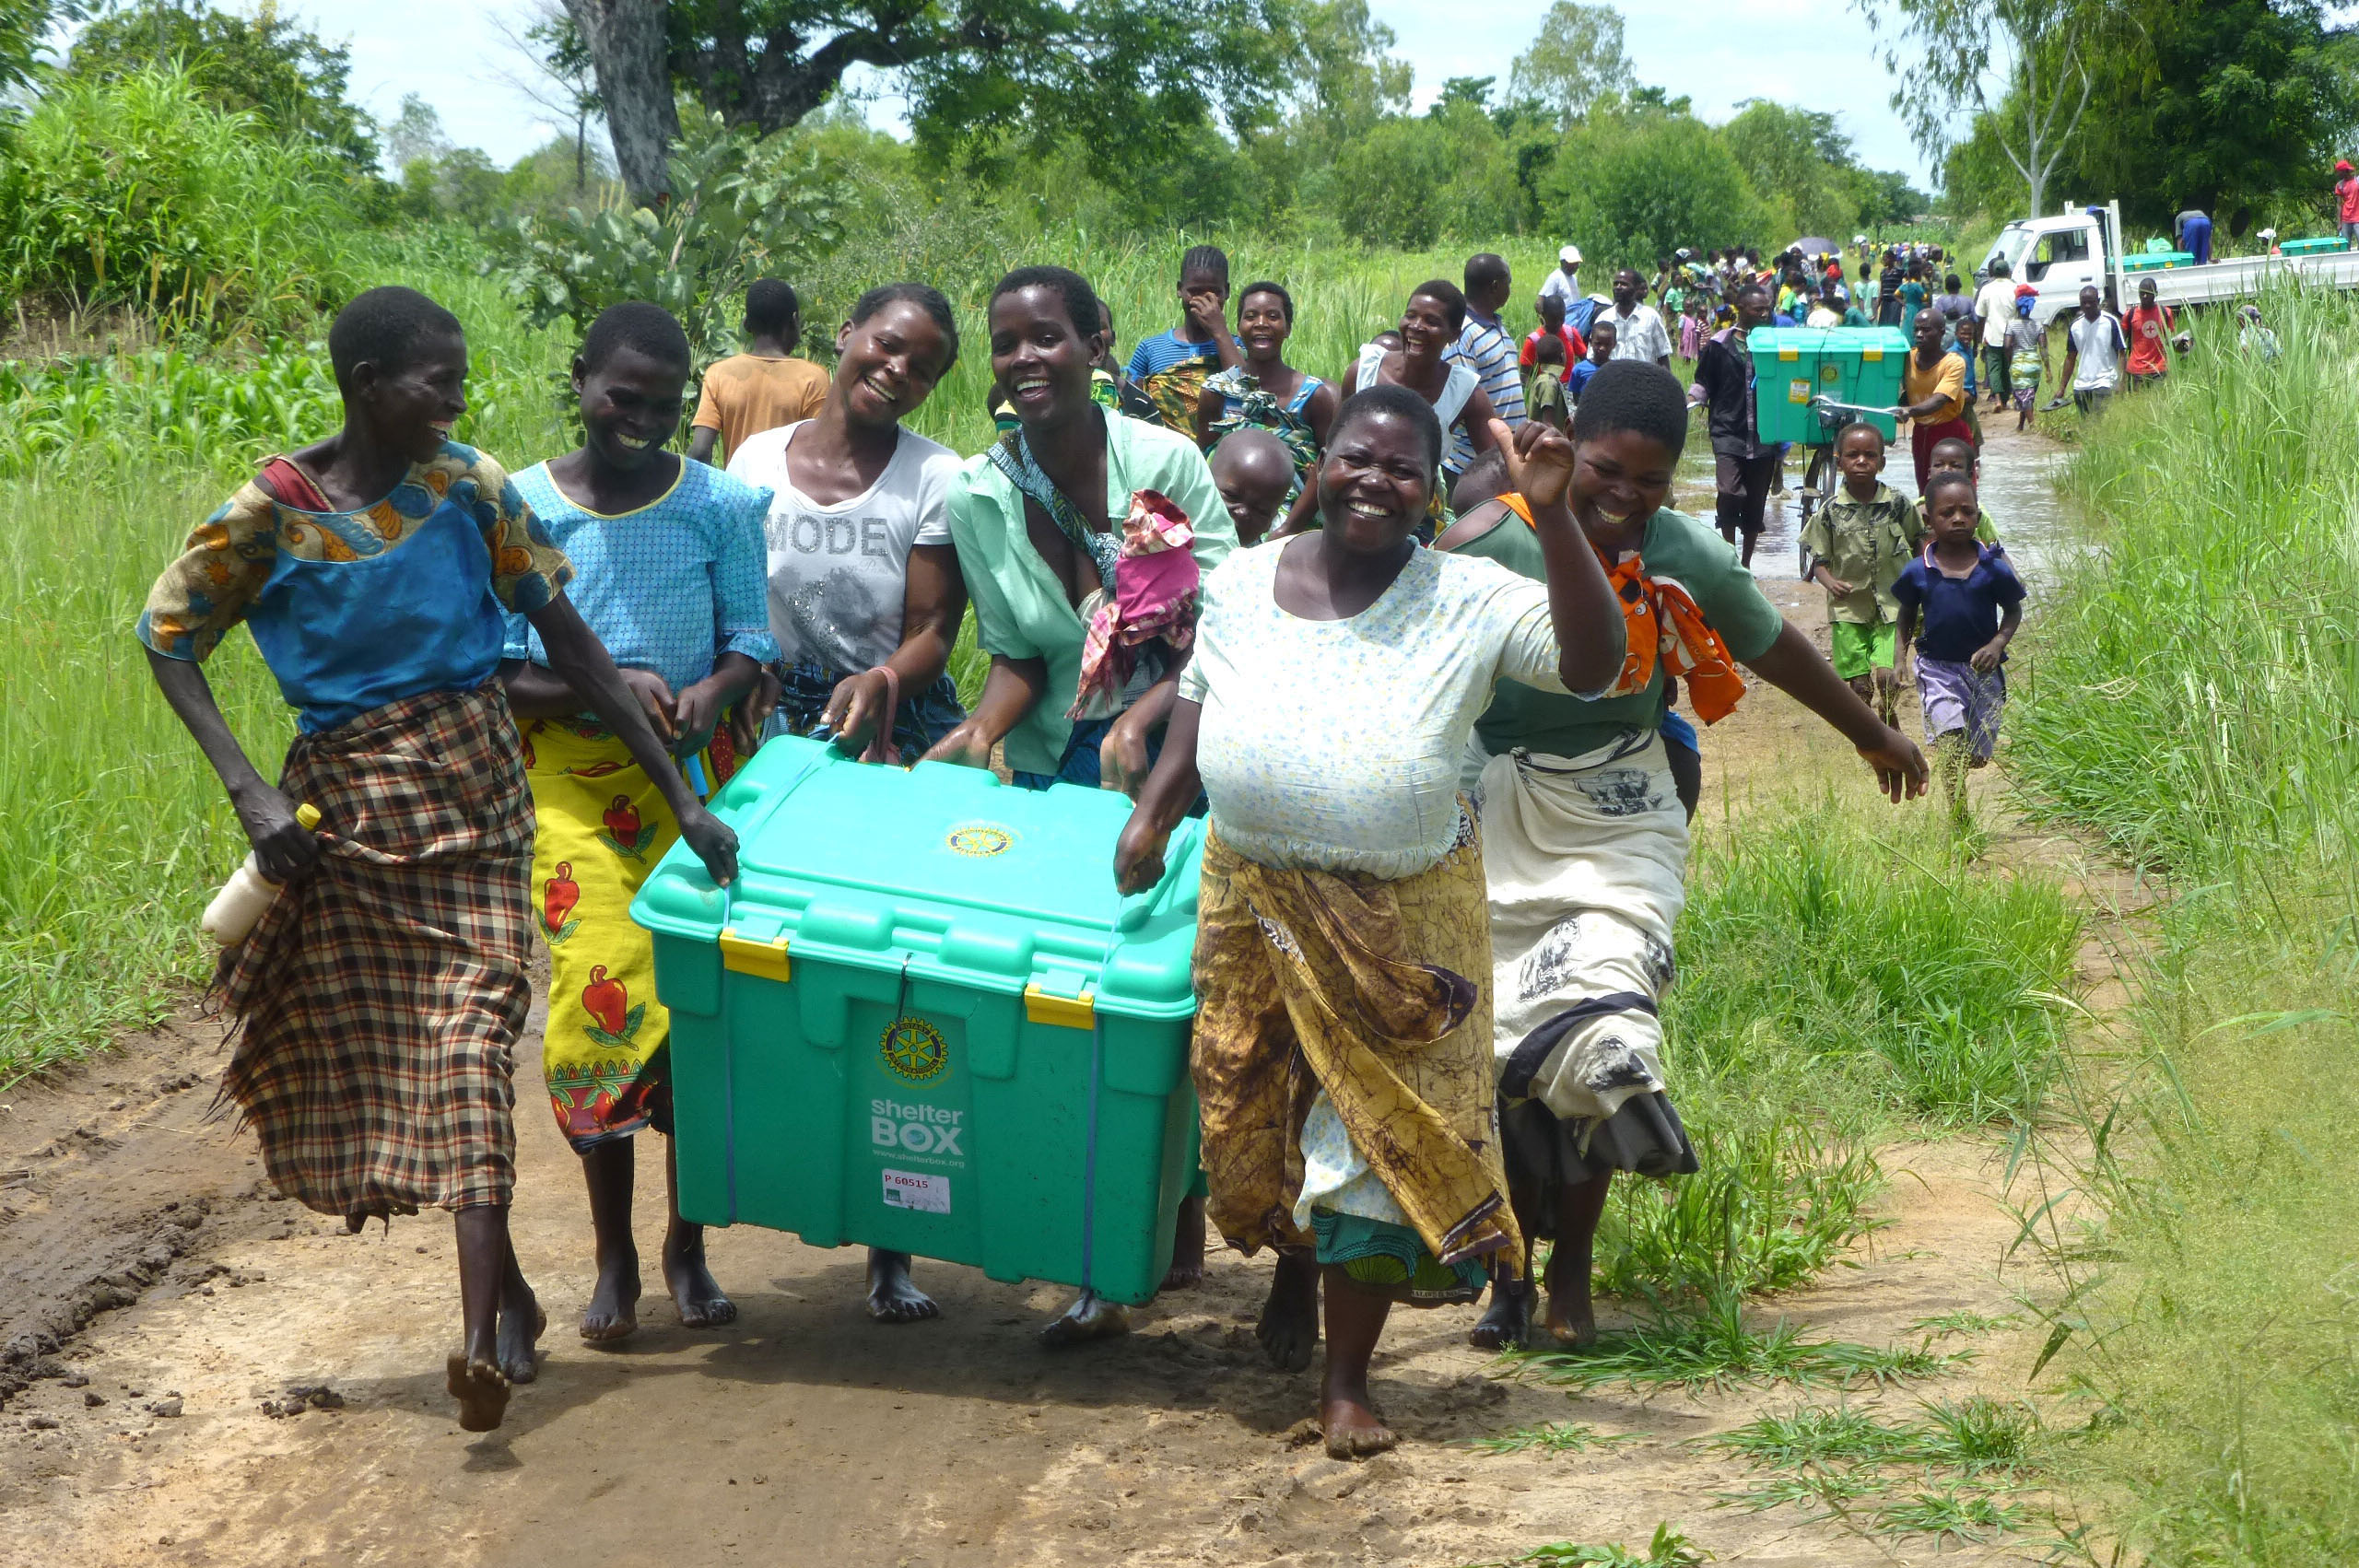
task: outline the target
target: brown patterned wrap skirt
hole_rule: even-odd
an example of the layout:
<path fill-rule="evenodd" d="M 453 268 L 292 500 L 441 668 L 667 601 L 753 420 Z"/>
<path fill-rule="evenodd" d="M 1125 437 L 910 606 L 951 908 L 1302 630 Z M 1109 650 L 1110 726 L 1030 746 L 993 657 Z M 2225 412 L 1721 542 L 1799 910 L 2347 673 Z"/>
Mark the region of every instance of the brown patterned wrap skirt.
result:
<path fill-rule="evenodd" d="M 333 731 L 299 736 L 289 749 L 279 786 L 290 800 L 318 807 L 324 851 L 313 873 L 283 890 L 244 942 L 224 957 L 221 988 L 236 1046 L 221 1090 L 257 1134 L 269 1179 L 313 1211 L 349 1217 L 509 1203 L 514 1185 L 513 1047 L 530 1012 L 526 966 L 534 818 L 515 729 L 503 693 L 493 684 L 469 693 L 435 692 L 391 703 Z"/>

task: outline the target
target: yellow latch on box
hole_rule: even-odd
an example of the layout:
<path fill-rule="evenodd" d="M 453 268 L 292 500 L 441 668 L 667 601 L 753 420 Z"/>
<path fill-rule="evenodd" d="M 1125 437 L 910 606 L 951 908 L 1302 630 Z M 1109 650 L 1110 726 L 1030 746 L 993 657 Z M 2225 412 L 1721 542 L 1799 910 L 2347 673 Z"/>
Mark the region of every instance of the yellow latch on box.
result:
<path fill-rule="evenodd" d="M 1785 346 L 1781 345 L 1778 352 L 1778 358 L 1783 362 L 1790 362 L 1796 361 L 1800 358 L 1799 348 L 1792 346 Z"/>
<path fill-rule="evenodd" d="M 738 936 L 734 928 L 726 928 L 718 936 L 718 944 L 725 970 L 772 979 L 783 983 L 791 980 L 791 965 L 788 954 L 789 939 L 782 934 L 768 942 L 758 942 Z"/>
<path fill-rule="evenodd" d="M 1086 991 L 1076 997 L 1064 997 L 1045 991 L 1038 983 L 1027 984 L 1025 994 L 1027 1019 L 1032 1023 L 1089 1030 L 1094 1026 L 1094 997 Z"/>

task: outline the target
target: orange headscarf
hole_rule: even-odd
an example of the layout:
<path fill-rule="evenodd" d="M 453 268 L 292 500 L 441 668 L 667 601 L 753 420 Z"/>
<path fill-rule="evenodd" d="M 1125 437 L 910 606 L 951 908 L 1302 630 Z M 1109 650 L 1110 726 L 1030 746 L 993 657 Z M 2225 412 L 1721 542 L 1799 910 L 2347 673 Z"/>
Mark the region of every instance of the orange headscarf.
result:
<path fill-rule="evenodd" d="M 1723 638 L 1708 621 L 1687 590 L 1677 579 L 1646 574 L 1639 552 L 1628 551 L 1616 563 L 1597 552 L 1623 611 L 1627 651 L 1620 677 L 1606 696 L 1625 696 L 1644 693 L 1659 659 L 1668 678 L 1686 680 L 1690 704 L 1707 725 L 1731 712 L 1747 689 Z M 1537 532 L 1528 503 L 1519 493 L 1508 492 L 1496 497 Z"/>

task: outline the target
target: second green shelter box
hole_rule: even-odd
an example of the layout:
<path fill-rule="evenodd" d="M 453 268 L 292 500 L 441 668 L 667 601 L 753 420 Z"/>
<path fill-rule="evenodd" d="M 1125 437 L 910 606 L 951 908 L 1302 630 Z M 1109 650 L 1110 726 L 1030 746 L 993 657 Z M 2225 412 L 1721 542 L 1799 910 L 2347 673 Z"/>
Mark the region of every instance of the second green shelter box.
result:
<path fill-rule="evenodd" d="M 980 769 L 922 762 L 913 769 L 862 765 L 820 742 L 788 738 L 767 743 L 712 803 L 740 837 L 740 878 L 719 889 L 684 843 L 675 847 L 644 884 L 631 913 L 653 936 L 658 998 L 669 1011 L 680 1211 L 690 1221 L 789 1230 L 815 1246 L 863 1244 L 981 1268 L 991 1279 L 1084 1284 L 1118 1302 L 1152 1297 L 1170 1258 L 1176 1211 L 1195 1175 L 1197 1113 L 1188 1064 L 1194 1005 L 1190 978 L 1203 827 L 1191 820 L 1174 833 L 1161 884 L 1128 901 L 1116 895 L 1111 859 L 1131 804 L 1121 793 L 1066 785 L 1025 791 Z"/>
<path fill-rule="evenodd" d="M 1883 409 L 1899 404 L 1903 366 L 1910 344 L 1896 327 L 1825 328 L 1755 328 L 1746 337 L 1754 373 L 1756 427 L 1763 442 L 1816 445 L 1830 442 L 1835 433 L 1813 404 L 1817 400 Z M 1896 422 L 1887 415 L 1842 415 L 1840 422 L 1864 416 L 1889 439 L 1896 437 Z"/>

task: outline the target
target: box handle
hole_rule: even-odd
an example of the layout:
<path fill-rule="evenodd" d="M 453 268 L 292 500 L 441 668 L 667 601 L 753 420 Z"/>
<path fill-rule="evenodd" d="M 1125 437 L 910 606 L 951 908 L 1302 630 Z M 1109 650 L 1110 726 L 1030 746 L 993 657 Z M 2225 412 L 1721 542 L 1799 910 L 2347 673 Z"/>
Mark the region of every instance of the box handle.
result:
<path fill-rule="evenodd" d="M 768 942 L 759 942 L 738 936 L 734 928 L 723 928 L 718 939 L 723 967 L 729 971 L 787 983 L 792 977 L 788 937 L 782 934 Z"/>
<path fill-rule="evenodd" d="M 1047 991 L 1037 982 L 1028 983 L 1025 992 L 1026 1016 L 1030 1023 L 1090 1030 L 1095 1024 L 1094 993 L 1086 990 L 1075 997 L 1066 997 Z"/>

